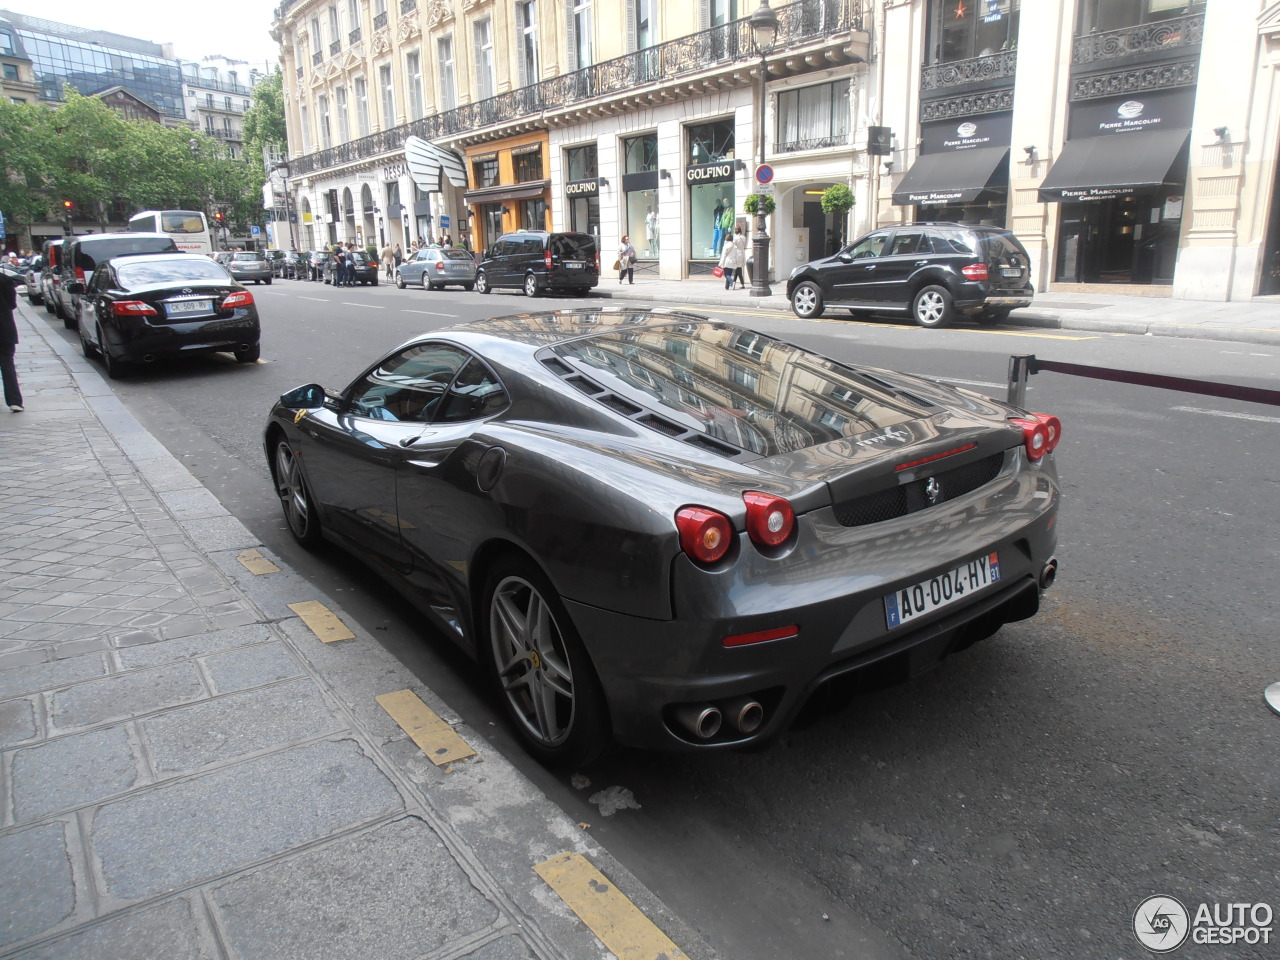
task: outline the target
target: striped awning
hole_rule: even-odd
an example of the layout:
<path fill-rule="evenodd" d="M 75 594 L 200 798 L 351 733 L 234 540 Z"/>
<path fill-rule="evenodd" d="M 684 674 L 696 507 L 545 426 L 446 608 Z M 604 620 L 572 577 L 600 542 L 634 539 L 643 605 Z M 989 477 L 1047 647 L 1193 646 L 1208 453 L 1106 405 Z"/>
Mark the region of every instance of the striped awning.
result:
<path fill-rule="evenodd" d="M 421 138 L 411 136 L 406 139 L 405 146 L 406 157 L 411 176 L 416 185 L 423 191 L 440 192 L 442 188 L 441 173 L 456 187 L 464 189 L 468 186 L 466 166 L 462 157 L 452 150 L 439 146 Z"/>

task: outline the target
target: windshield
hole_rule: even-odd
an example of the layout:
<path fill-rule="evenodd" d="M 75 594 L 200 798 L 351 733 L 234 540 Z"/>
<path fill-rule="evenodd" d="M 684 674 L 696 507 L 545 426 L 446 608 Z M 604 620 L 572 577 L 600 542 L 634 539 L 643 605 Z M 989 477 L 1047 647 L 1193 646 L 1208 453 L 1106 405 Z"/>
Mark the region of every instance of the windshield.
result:
<path fill-rule="evenodd" d="M 246 252 L 234 253 L 233 260 L 238 261 L 252 261 L 259 262 L 264 259 L 260 253 Z"/>
<path fill-rule="evenodd" d="M 168 282 L 179 283 L 204 280 L 225 281 L 230 280 L 225 270 L 214 261 L 202 260 L 147 261 L 124 262 L 117 266 L 117 276 L 121 286 L 127 288 Z"/>
<path fill-rule="evenodd" d="M 549 245 L 553 256 L 563 259 L 589 259 L 595 257 L 596 249 L 594 238 L 586 234 L 552 234 L 549 238 Z"/>
<path fill-rule="evenodd" d="M 619 397 L 656 411 L 688 428 L 766 457 L 856 435 L 920 417 L 920 413 L 835 361 L 753 331 L 722 324 L 686 325 L 607 333 L 597 337 L 576 340 L 556 348 L 557 355 L 575 369 Z"/>
<path fill-rule="evenodd" d="M 161 232 L 180 234 L 202 233 L 205 229 L 201 214 L 193 211 L 166 211 L 161 216 Z"/>

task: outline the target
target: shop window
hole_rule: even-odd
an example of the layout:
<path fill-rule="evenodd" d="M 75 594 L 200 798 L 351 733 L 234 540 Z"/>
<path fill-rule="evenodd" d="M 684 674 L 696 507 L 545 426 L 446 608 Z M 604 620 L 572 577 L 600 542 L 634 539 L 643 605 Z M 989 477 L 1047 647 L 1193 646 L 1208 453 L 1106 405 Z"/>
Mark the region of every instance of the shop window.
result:
<path fill-rule="evenodd" d="M 498 161 L 496 157 L 482 160 L 478 160 L 473 163 L 474 180 L 477 187 L 495 186 L 499 181 Z"/>
<path fill-rule="evenodd" d="M 514 156 L 513 161 L 515 177 L 516 182 L 530 182 L 544 179 L 541 148 L 539 150 Z"/>
<path fill-rule="evenodd" d="M 694 125 L 687 128 L 688 134 L 689 164 L 701 164 L 734 158 L 734 138 L 735 130 L 734 121 L 729 118 L 705 124 Z"/>
<path fill-rule="evenodd" d="M 540 197 L 521 201 L 521 228 L 528 230 L 546 230 L 546 204 L 544 199 Z"/>
<path fill-rule="evenodd" d="M 598 153 L 596 144 L 589 144 L 565 149 L 566 181 L 576 181 L 594 178 L 598 176 Z"/>
<path fill-rule="evenodd" d="M 660 243 L 658 209 L 658 189 L 638 189 L 625 192 L 625 219 L 624 231 L 630 238 L 639 258 L 645 260 L 658 260 Z"/>
<path fill-rule="evenodd" d="M 1078 10 L 1077 35 L 1083 35 L 1093 32 L 1101 32 L 1149 23 L 1153 23 L 1194 14 L 1204 14 L 1206 0 L 1111 0 L 1081 0 Z"/>
<path fill-rule="evenodd" d="M 623 140 L 624 152 L 624 173 L 631 174 L 658 170 L 658 157 L 657 138 L 656 134 L 648 134 L 631 138 Z"/>
<path fill-rule="evenodd" d="M 929 61 L 933 63 L 946 63 L 989 55 L 1014 48 L 1017 44 L 1020 0 L 930 0 L 928 39 Z M 1097 0 L 1109 4 L 1112 0 Z"/>
<path fill-rule="evenodd" d="M 811 149 L 847 144 L 849 137 L 850 109 L 848 80 L 782 92 L 777 95 L 777 116 L 776 149 L 780 151 Z"/>

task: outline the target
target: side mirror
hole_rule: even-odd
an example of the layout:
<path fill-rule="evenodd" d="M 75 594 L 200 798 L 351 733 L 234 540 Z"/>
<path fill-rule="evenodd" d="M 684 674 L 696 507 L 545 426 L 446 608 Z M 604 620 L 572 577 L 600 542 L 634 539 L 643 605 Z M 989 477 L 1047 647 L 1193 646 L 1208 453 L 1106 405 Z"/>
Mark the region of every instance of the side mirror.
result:
<path fill-rule="evenodd" d="M 66 288 L 68 293 L 74 295 L 81 295 L 85 293 L 86 289 L 85 284 L 79 281 L 75 281 L 68 283 Z"/>
<path fill-rule="evenodd" d="M 317 409 L 323 407 L 326 395 L 323 387 L 318 384 L 313 383 L 295 388 L 281 395 L 280 400 L 281 405 L 290 409 Z"/>
<path fill-rule="evenodd" d="M 853 261 L 853 256 L 846 252 L 840 252 L 837 256 L 840 261 L 845 263 L 849 263 Z"/>

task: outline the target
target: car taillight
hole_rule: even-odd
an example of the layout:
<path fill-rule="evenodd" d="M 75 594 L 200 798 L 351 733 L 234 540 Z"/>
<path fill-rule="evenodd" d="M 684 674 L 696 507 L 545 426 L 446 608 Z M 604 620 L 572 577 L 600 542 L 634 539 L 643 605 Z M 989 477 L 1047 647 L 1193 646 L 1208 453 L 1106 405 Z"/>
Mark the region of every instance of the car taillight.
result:
<path fill-rule="evenodd" d="M 547 248 L 544 252 L 544 260 L 545 266 L 549 271 L 552 267 L 552 252 Z"/>
<path fill-rule="evenodd" d="M 143 301 L 133 300 L 112 302 L 112 314 L 117 317 L 142 316 L 152 316 L 157 315 L 156 309 Z"/>
<path fill-rule="evenodd" d="M 1061 423 L 1057 417 L 1046 414 L 1032 414 L 1033 419 L 1011 418 L 1010 422 L 1022 429 L 1025 449 L 1030 460 L 1037 461 L 1050 452 L 1058 445 L 1061 435 Z"/>
<path fill-rule="evenodd" d="M 689 506 L 680 509 L 675 516 L 682 550 L 692 558 L 701 563 L 710 564 L 722 559 L 730 548 L 732 528 L 728 519 L 725 515 L 705 507 Z"/>
<path fill-rule="evenodd" d="M 245 307 L 252 306 L 254 302 L 252 295 L 249 291 L 234 292 L 227 296 L 222 303 L 222 309 L 228 309 L 238 307 Z"/>
<path fill-rule="evenodd" d="M 986 263 L 980 263 L 976 264 L 970 264 L 962 267 L 961 272 L 968 280 L 975 281 L 984 281 L 988 279 L 988 269 Z"/>
<path fill-rule="evenodd" d="M 435 270 L 439 272 L 443 272 L 445 268 L 444 261 L 435 261 Z"/>
<path fill-rule="evenodd" d="M 747 508 L 746 521 L 746 529 L 752 541 L 758 545 L 772 547 L 777 546 L 786 541 L 794 528 L 795 522 L 794 512 L 788 501 L 783 498 L 755 491 L 747 491 L 742 495 Z"/>
<path fill-rule="evenodd" d="M 82 282 L 83 282 L 85 278 L 85 274 L 83 268 L 76 267 L 74 271 L 76 280 Z"/>
<path fill-rule="evenodd" d="M 595 269 L 598 274 L 600 270 L 600 259 L 598 251 L 594 257 Z"/>

